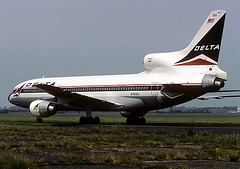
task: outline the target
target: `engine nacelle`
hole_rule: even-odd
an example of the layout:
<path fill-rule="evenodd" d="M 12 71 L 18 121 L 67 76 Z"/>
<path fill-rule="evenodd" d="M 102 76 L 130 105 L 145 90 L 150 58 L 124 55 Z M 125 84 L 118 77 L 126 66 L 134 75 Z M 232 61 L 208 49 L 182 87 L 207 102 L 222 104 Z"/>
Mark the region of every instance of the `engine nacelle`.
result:
<path fill-rule="evenodd" d="M 54 115 L 57 111 L 56 106 L 56 104 L 52 102 L 44 100 L 35 100 L 37 101 L 33 101 L 30 105 L 29 110 L 30 108 L 30 112 L 33 116 L 40 117 L 46 117 Z"/>
<path fill-rule="evenodd" d="M 214 75 L 212 75 L 206 74 L 203 79 L 202 81 L 202 85 L 203 89 L 213 91 L 217 91 L 221 88 L 224 87 L 225 83 L 224 85 L 224 80 L 218 78 Z"/>

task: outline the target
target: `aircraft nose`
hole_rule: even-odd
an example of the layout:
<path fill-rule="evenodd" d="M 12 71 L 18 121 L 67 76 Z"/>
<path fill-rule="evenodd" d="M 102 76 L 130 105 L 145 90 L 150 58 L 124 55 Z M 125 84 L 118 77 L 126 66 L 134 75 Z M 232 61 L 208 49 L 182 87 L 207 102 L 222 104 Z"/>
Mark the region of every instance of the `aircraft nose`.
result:
<path fill-rule="evenodd" d="M 11 93 L 8 97 L 8 101 L 13 104 L 14 104 L 13 99 L 13 93 Z"/>

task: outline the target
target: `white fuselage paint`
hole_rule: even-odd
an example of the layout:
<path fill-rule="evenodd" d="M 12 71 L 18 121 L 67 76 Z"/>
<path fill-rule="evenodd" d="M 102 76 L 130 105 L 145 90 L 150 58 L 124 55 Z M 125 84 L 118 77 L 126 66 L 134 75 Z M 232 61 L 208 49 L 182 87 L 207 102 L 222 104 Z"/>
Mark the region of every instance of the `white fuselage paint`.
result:
<path fill-rule="evenodd" d="M 69 77 L 49 78 L 45 78 L 35 79 L 23 82 L 18 85 L 14 88 L 15 91 L 19 89 L 24 84 L 19 94 L 15 95 L 15 97 L 13 93 L 10 97 L 11 100 L 15 100 L 15 104 L 19 99 L 19 104 L 21 104 L 21 100 L 24 100 L 25 107 L 29 106 L 29 105 L 33 100 L 55 97 L 45 92 L 30 92 L 36 88 L 31 85 L 38 84 L 46 84 L 55 86 L 63 89 L 68 90 L 73 93 L 76 93 L 95 98 L 111 102 L 122 105 L 125 105 L 113 108 L 109 109 L 112 110 L 122 110 L 145 109 L 149 110 L 164 107 L 166 103 L 162 101 L 161 97 L 164 97 L 160 90 L 163 84 L 168 84 L 176 82 L 176 78 L 171 80 L 171 78 L 164 75 L 159 74 L 155 73 L 143 72 L 144 73 L 125 75 L 117 75 L 95 76 Z M 201 87 L 201 80 L 202 76 L 198 81 L 195 77 L 194 81 L 190 82 L 188 78 L 179 78 L 178 84 L 181 84 L 185 86 L 197 86 Z M 71 100 L 58 99 L 59 104 L 66 102 L 71 102 Z M 108 110 L 108 108 L 101 107 L 103 108 L 100 110 Z M 174 103 L 173 99 L 171 104 L 175 104 Z M 82 109 L 86 109 L 84 106 Z M 22 92 L 27 91 L 29 92 Z"/>

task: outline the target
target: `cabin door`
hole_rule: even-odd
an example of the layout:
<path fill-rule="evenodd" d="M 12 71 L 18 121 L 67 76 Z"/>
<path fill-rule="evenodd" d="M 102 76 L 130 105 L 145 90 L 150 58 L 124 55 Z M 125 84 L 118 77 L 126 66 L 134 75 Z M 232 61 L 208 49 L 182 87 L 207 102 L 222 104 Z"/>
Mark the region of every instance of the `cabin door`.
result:
<path fill-rule="evenodd" d="M 153 82 L 151 88 L 151 93 L 153 96 L 157 96 L 159 94 L 160 90 L 160 86 L 158 82 Z"/>

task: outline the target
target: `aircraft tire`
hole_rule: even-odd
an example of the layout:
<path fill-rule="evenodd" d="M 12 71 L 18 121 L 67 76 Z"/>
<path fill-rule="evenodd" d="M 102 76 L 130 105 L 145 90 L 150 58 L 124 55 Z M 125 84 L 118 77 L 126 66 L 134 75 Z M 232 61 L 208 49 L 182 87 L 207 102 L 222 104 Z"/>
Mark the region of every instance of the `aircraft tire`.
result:
<path fill-rule="evenodd" d="M 98 117 L 93 117 L 95 118 L 91 117 L 85 117 L 83 116 L 79 119 L 79 123 L 82 124 L 100 124 L 100 118 Z"/>
<path fill-rule="evenodd" d="M 127 118 L 126 121 L 127 125 L 145 125 L 146 123 L 146 119 L 143 117 L 139 117 L 141 118 Z"/>
<path fill-rule="evenodd" d="M 133 125 L 134 120 L 132 119 L 134 118 L 127 118 L 126 120 L 126 124 L 129 125 Z"/>
<path fill-rule="evenodd" d="M 95 124 L 100 124 L 100 118 L 98 117 L 94 117 L 93 122 Z"/>
<path fill-rule="evenodd" d="M 139 120 L 139 124 L 144 125 L 146 124 L 146 119 L 144 117 L 140 117 Z"/>
<path fill-rule="evenodd" d="M 43 119 L 41 118 L 36 118 L 36 122 L 38 123 L 42 123 L 43 121 Z"/>
<path fill-rule="evenodd" d="M 86 122 L 86 117 L 82 116 L 81 118 L 80 116 L 79 123 L 81 124 L 85 124 Z"/>

